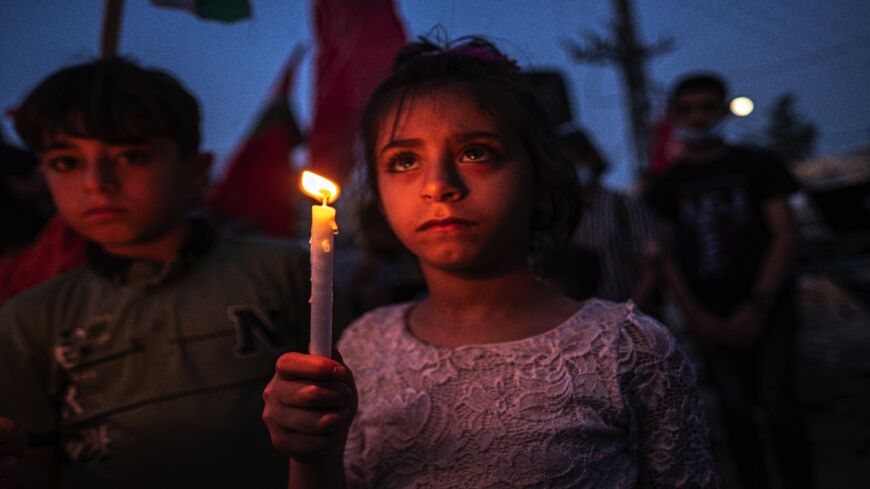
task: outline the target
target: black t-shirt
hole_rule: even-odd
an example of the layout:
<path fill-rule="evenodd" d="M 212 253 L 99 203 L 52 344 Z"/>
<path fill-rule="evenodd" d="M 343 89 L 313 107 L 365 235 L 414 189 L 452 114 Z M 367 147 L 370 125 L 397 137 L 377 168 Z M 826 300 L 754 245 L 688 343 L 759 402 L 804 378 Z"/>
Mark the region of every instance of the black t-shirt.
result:
<path fill-rule="evenodd" d="M 675 255 L 689 286 L 703 305 L 716 313 L 727 314 L 743 301 L 751 291 L 772 236 L 765 222 L 764 207 L 770 199 L 786 197 L 798 188 L 796 181 L 777 158 L 768 152 L 742 147 L 730 147 L 726 153 L 718 159 L 705 162 L 678 161 L 668 169 L 654 186 L 648 197 L 652 206 L 662 218 L 673 223 L 676 236 Z"/>

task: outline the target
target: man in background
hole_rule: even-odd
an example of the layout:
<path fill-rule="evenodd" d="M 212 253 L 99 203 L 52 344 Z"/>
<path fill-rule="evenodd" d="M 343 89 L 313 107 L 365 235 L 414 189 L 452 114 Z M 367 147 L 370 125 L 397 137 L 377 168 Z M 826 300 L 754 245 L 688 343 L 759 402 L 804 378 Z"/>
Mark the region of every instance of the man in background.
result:
<path fill-rule="evenodd" d="M 754 409 L 764 412 L 784 488 L 807 488 L 813 485 L 811 451 L 794 386 L 795 349 L 797 324 L 793 267 L 796 248 L 796 228 L 787 198 L 798 186 L 781 162 L 769 152 L 727 144 L 720 133 L 727 115 L 725 83 L 716 75 L 700 74 L 685 77 L 676 84 L 671 96 L 670 107 L 678 136 L 685 145 L 683 154 L 655 181 L 648 198 L 659 216 L 664 254 L 662 271 L 691 333 L 697 339 L 710 380 L 719 394 L 725 426 L 741 480 L 746 488 L 772 487 L 763 440 Z"/>

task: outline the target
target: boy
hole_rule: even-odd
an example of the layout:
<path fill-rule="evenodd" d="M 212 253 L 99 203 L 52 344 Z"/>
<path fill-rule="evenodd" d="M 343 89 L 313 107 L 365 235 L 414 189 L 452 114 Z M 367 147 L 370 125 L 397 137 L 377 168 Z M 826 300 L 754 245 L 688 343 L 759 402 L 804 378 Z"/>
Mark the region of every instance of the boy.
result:
<path fill-rule="evenodd" d="M 665 252 L 663 271 L 691 332 L 696 336 L 712 384 L 718 390 L 725 426 L 744 487 L 771 487 L 764 448 L 753 411 L 759 407 L 766 415 L 783 487 L 812 488 L 811 452 L 794 387 L 795 348 L 797 323 L 793 269 L 797 233 L 787 198 L 798 186 L 781 162 L 767 151 L 727 144 L 720 131 L 727 114 L 725 83 L 717 76 L 702 74 L 684 77 L 674 88 L 671 98 L 671 109 L 678 135 L 686 147 L 681 158 L 668 168 L 651 190 L 650 201 L 662 219 L 661 230 Z"/>
<path fill-rule="evenodd" d="M 107 59 L 64 69 L 47 78 L 26 98 L 15 117 L 20 136 L 36 152 L 61 218 L 88 240 L 87 265 L 22 294 L 0 308 L 0 418 L 11 419 L 30 436 L 14 477 L 53 488 L 62 479 L 86 487 L 275 487 L 286 485 L 287 463 L 272 447 L 261 421 L 262 393 L 280 353 L 307 345 L 307 257 L 304 247 L 276 241 L 221 237 L 204 221 L 189 218 L 185 212 L 204 186 L 212 156 L 199 152 L 199 104 L 178 82 L 166 74 L 119 59 Z"/>

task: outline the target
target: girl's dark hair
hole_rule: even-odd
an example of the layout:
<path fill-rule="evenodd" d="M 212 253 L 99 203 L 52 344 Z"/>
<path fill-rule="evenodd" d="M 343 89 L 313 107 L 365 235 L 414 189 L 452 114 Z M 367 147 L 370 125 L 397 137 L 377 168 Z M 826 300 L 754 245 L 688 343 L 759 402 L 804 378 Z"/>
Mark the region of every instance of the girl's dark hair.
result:
<path fill-rule="evenodd" d="M 200 143 L 200 111 L 198 102 L 175 78 L 161 71 L 143 68 L 131 61 L 121 58 L 108 58 L 61 69 L 44 80 L 28 95 L 15 113 L 16 128 L 23 141 L 34 151 L 43 150 L 59 134 L 95 138 L 110 144 L 137 144 L 158 136 L 168 137 L 176 143 L 182 158 L 188 158 L 198 151 Z"/>
<path fill-rule="evenodd" d="M 532 246 L 536 251 L 565 241 L 573 231 L 579 214 L 579 189 L 573 168 L 562 156 L 555 141 L 554 130 L 540 102 L 520 76 L 516 63 L 502 53 L 491 43 L 481 37 L 465 37 L 440 45 L 422 36 L 417 42 L 406 45 L 396 58 L 392 74 L 375 90 L 363 114 L 361 132 L 369 194 L 360 207 L 361 217 L 368 225 L 361 227 L 365 244 L 385 244 L 384 232 L 390 233 L 390 240 L 398 244 L 385 222 L 374 224 L 373 219 L 385 220 L 378 210 L 379 200 L 376 170 L 376 140 L 384 118 L 394 106 L 400 109 L 406 101 L 419 94 L 446 89 L 459 89 L 478 102 L 480 108 L 518 135 L 532 162 L 536 193 L 539 200 L 532 228 Z"/>

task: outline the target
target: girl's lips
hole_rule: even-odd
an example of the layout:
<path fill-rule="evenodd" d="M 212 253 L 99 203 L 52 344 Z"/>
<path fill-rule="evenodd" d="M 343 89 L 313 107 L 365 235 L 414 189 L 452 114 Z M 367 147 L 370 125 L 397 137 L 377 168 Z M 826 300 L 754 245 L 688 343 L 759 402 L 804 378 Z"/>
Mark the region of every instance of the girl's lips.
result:
<path fill-rule="evenodd" d="M 443 219 L 433 219 L 425 222 L 417 228 L 417 231 L 435 230 L 440 231 L 445 231 L 463 229 L 471 226 L 475 224 L 474 222 L 466 219 L 458 218 L 447 218 Z"/>
<path fill-rule="evenodd" d="M 86 219 L 101 220 L 105 220 L 112 219 L 120 215 L 124 212 L 124 209 L 119 207 L 106 206 L 104 207 L 96 207 L 87 210 L 84 215 Z"/>

